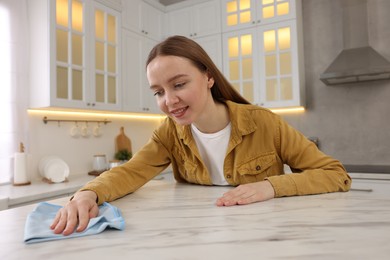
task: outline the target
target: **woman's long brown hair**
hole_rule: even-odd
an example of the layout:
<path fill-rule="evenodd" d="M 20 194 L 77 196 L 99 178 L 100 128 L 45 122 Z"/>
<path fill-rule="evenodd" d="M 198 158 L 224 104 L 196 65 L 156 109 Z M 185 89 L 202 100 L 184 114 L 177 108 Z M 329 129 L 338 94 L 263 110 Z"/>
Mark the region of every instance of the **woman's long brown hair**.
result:
<path fill-rule="evenodd" d="M 146 64 L 146 66 L 154 59 L 158 56 L 176 56 L 185 58 L 191 61 L 200 71 L 209 73 L 214 79 L 214 86 L 210 89 L 214 100 L 221 102 L 228 100 L 238 103 L 245 104 L 251 104 L 247 100 L 238 93 L 219 70 L 208 55 L 201 46 L 194 41 L 183 36 L 171 36 L 155 46 L 149 54 Z"/>

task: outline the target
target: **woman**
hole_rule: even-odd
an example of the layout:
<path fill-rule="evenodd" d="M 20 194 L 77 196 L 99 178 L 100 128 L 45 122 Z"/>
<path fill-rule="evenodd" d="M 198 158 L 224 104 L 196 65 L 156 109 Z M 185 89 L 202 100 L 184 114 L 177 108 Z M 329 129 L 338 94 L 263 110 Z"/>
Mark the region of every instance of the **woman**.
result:
<path fill-rule="evenodd" d="M 193 41 L 181 36 L 173 36 L 158 44 L 151 52 L 147 61 L 147 75 L 151 90 L 157 101 L 159 108 L 168 116 L 144 147 L 127 163 L 104 173 L 77 192 L 72 199 L 57 215 L 51 227 L 55 233 L 71 234 L 76 226 L 79 232 L 85 229 L 90 218 L 98 215 L 98 204 L 119 198 L 133 192 L 157 175 L 171 164 L 176 181 L 210 185 L 230 185 L 235 187 L 216 200 L 216 206 L 229 206 L 263 201 L 276 197 L 313 194 L 350 190 L 351 180 L 340 162 L 320 152 L 314 144 L 276 115 L 266 109 L 252 105 L 237 93 L 216 67 L 202 48 Z M 284 174 L 283 165 L 288 164 L 297 174 Z"/>

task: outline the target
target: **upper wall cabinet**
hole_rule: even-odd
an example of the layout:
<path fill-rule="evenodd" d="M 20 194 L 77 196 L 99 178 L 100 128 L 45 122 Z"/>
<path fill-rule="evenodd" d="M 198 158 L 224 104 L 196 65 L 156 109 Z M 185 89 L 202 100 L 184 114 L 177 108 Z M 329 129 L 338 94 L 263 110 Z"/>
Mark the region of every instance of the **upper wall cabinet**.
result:
<path fill-rule="evenodd" d="M 295 0 L 222 0 L 223 7 L 222 18 L 222 26 L 224 32 L 229 31 L 251 27 L 261 24 L 267 24 L 290 19 L 296 18 L 296 9 Z"/>
<path fill-rule="evenodd" d="M 266 0 L 257 1 L 241 0 L 227 1 L 223 0 L 225 5 L 224 28 L 229 28 L 223 35 L 223 67 L 225 75 L 233 85 L 246 99 L 252 103 L 271 108 L 282 108 L 300 106 L 304 105 L 304 76 L 301 16 L 291 12 L 300 10 L 300 1 Z M 257 15 L 263 19 L 258 23 L 250 23 L 250 27 L 244 24 L 253 16 L 254 10 L 258 10 Z M 271 20 L 263 23 L 267 19 Z"/>
<path fill-rule="evenodd" d="M 206 36 L 222 32 L 221 31 L 220 20 L 220 4 L 219 0 L 215 0 L 211 1 L 206 1 L 206 2 L 177 10 L 172 11 L 167 14 L 168 24 L 168 35 L 182 35 L 187 37 L 194 38 Z"/>
<path fill-rule="evenodd" d="M 40 0 L 30 0 L 29 8 L 31 40 L 30 76 L 31 80 L 30 103 L 31 108 L 52 107 L 106 110 L 121 110 L 120 65 L 119 59 L 120 55 L 120 13 L 97 2 L 89 0 L 58 0 L 54 1 Z"/>
<path fill-rule="evenodd" d="M 128 29 L 141 34 L 153 40 L 160 41 L 162 36 L 162 30 L 163 12 L 152 6 L 146 3 L 141 0 L 122 0 L 122 24 L 123 28 Z"/>

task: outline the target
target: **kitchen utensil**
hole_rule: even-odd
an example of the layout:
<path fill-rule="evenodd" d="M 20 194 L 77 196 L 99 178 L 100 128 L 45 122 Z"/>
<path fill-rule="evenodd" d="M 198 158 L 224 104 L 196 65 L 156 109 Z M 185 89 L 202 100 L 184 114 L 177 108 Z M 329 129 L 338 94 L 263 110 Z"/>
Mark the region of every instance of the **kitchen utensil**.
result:
<path fill-rule="evenodd" d="M 49 182 L 52 183 L 58 183 L 66 181 L 70 171 L 68 166 L 64 160 L 57 156 L 46 156 L 41 159 L 39 163 L 39 172 L 41 176 Z"/>
<path fill-rule="evenodd" d="M 121 127 L 120 129 L 120 133 L 116 138 L 115 147 L 115 151 L 116 153 L 123 150 L 127 150 L 128 152 L 132 153 L 132 148 L 131 141 L 126 135 L 124 131 L 124 127 Z"/>

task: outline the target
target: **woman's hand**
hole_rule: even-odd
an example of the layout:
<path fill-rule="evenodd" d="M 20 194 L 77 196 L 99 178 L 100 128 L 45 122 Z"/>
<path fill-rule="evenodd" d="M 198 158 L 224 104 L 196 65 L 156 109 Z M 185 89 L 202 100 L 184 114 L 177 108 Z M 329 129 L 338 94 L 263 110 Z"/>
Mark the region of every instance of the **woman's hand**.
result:
<path fill-rule="evenodd" d="M 86 228 L 88 224 L 90 219 L 96 217 L 99 212 L 98 206 L 96 202 L 97 196 L 95 192 L 91 191 L 82 191 L 75 194 L 74 198 L 70 201 L 62 208 L 58 211 L 56 216 L 53 222 L 50 227 L 53 230 L 55 234 L 59 234 L 68 235 L 72 233 L 76 230 L 78 232 L 82 232 Z"/>
<path fill-rule="evenodd" d="M 262 181 L 253 183 L 243 184 L 225 193 L 222 197 L 217 199 L 216 204 L 218 206 L 228 206 L 248 204 L 256 202 L 268 200 L 274 198 L 275 194 L 274 188 L 269 181 Z"/>

